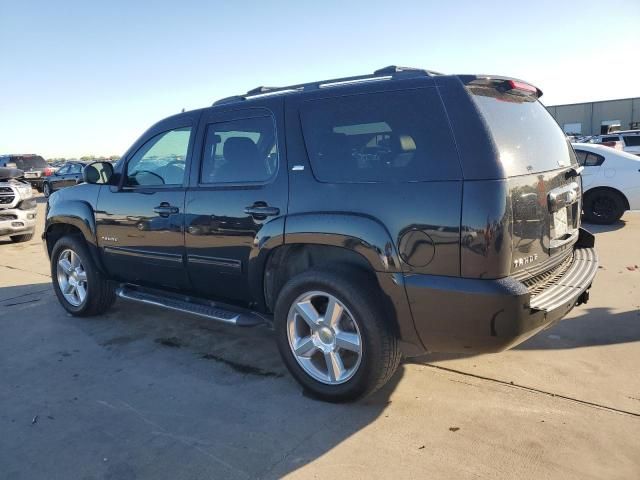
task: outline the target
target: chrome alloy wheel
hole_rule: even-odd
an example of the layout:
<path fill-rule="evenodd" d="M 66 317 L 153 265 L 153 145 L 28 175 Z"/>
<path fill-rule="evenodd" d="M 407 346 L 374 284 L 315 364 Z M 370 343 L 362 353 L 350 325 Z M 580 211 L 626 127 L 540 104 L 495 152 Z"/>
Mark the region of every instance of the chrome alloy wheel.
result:
<path fill-rule="evenodd" d="M 357 371 L 362 359 L 362 338 L 354 318 L 345 305 L 332 295 L 321 291 L 311 291 L 300 296 L 293 302 L 287 317 L 287 330 L 289 346 L 297 361 L 304 371 L 316 380 L 329 385 L 337 385 L 348 381 Z"/>
<path fill-rule="evenodd" d="M 81 260 L 77 253 L 70 249 L 66 249 L 58 256 L 57 271 L 57 279 L 60 290 L 66 299 L 72 306 L 77 307 L 81 305 L 85 300 L 87 295 L 87 276 Z"/>

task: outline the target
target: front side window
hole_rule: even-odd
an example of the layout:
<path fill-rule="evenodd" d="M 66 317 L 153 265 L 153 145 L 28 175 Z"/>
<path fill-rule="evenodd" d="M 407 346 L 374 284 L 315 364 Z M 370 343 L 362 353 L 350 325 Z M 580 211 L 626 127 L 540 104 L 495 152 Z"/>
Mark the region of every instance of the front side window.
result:
<path fill-rule="evenodd" d="M 270 116 L 263 116 L 210 124 L 207 128 L 202 162 L 200 182 L 204 184 L 223 183 L 247 183 L 264 182 L 270 179 L 276 172 L 278 159 L 278 153 L 275 128 L 273 120 Z"/>
<path fill-rule="evenodd" d="M 70 164 L 68 168 L 68 174 L 80 174 L 82 171 L 82 165 L 78 164 Z"/>
<path fill-rule="evenodd" d="M 405 182 L 455 179 L 460 177 L 460 168 L 453 140 L 442 105 L 434 88 L 354 95 L 305 102 L 300 110 L 305 143 L 314 175 L 319 181 L 333 183 Z"/>
<path fill-rule="evenodd" d="M 64 175 L 68 173 L 69 169 L 69 165 L 64 165 L 64 166 L 60 168 L 57 172 L 58 175 Z"/>
<path fill-rule="evenodd" d="M 626 136 L 623 136 L 624 141 L 626 146 L 630 147 L 633 146 L 640 146 L 640 135 L 630 135 Z"/>
<path fill-rule="evenodd" d="M 191 133 L 190 126 L 178 129 L 172 130 L 156 135 L 148 141 L 132 156 L 127 165 L 126 186 L 149 186 L 182 185 L 185 175 L 185 164 Z"/>

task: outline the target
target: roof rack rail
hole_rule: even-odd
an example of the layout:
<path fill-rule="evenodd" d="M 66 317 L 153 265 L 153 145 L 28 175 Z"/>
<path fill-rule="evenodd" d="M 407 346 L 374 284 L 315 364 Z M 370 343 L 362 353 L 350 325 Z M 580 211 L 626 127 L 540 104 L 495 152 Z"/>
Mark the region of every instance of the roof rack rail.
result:
<path fill-rule="evenodd" d="M 246 92 L 246 95 L 252 95 L 264 93 L 280 89 L 280 87 L 274 87 L 260 86 Z"/>
<path fill-rule="evenodd" d="M 213 105 L 218 105 L 238 102 L 240 101 L 303 91 L 330 88 L 342 86 L 347 86 L 356 84 L 389 80 L 396 78 L 412 78 L 418 76 L 429 76 L 442 75 L 441 73 L 430 70 L 421 69 L 412 67 L 406 67 L 391 65 L 374 71 L 373 74 L 368 74 L 334 79 L 282 87 L 274 87 L 260 86 L 252 89 L 243 94 L 224 98 L 213 103 Z"/>
<path fill-rule="evenodd" d="M 406 67 L 394 65 L 391 65 L 374 71 L 374 75 L 394 74 L 406 72 L 411 72 L 415 73 L 420 72 L 425 74 L 429 76 L 442 75 L 442 73 L 431 70 L 429 70 L 413 67 Z"/>

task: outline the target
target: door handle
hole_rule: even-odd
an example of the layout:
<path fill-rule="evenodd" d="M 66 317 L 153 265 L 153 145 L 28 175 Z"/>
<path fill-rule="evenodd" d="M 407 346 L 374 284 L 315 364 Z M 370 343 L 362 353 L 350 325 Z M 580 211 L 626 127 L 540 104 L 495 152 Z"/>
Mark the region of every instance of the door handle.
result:
<path fill-rule="evenodd" d="M 175 214 L 179 212 L 179 208 L 178 207 L 172 206 L 166 202 L 162 202 L 159 206 L 156 206 L 153 210 L 154 212 L 159 214 L 162 217 L 166 217 L 170 215 L 171 214 Z"/>
<path fill-rule="evenodd" d="M 256 202 L 255 204 L 244 209 L 244 213 L 250 215 L 254 218 L 260 220 L 265 219 L 270 216 L 276 216 L 280 214 L 280 210 L 276 207 L 272 207 L 263 202 Z"/>

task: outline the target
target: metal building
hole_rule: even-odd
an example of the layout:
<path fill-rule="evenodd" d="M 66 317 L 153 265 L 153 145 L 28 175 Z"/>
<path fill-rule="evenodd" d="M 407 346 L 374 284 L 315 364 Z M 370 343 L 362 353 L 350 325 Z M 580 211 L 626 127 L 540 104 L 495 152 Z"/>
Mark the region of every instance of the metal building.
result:
<path fill-rule="evenodd" d="M 640 97 L 622 99 L 561 105 L 547 106 L 548 110 L 567 134 L 572 135 L 599 135 L 614 130 L 640 129 Z"/>

